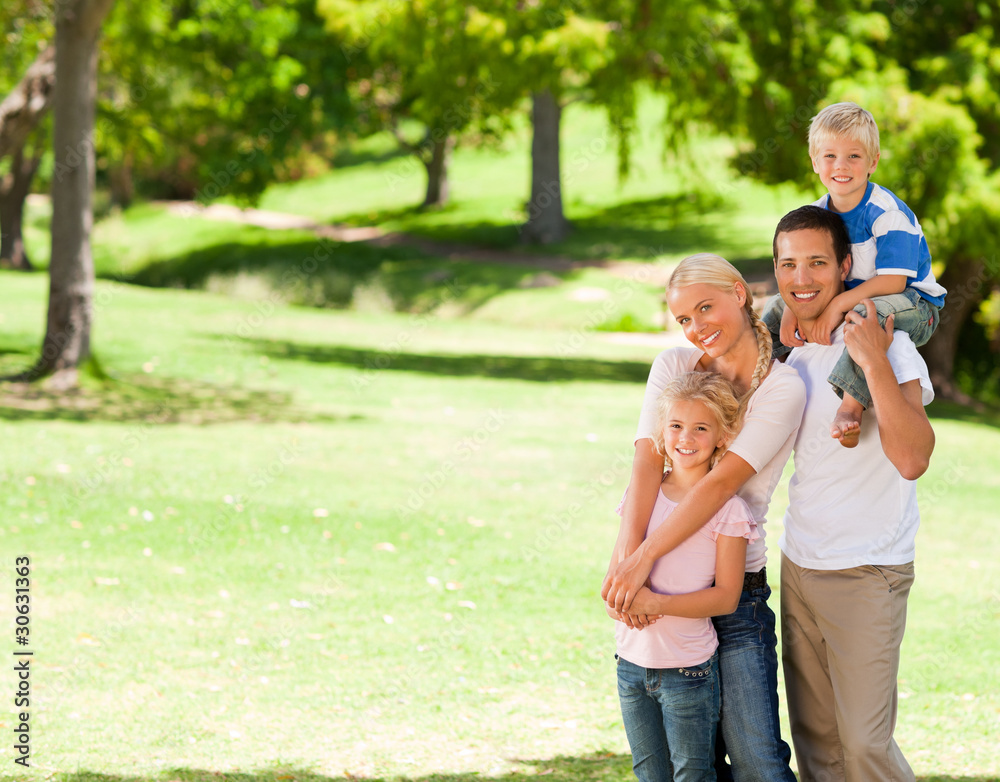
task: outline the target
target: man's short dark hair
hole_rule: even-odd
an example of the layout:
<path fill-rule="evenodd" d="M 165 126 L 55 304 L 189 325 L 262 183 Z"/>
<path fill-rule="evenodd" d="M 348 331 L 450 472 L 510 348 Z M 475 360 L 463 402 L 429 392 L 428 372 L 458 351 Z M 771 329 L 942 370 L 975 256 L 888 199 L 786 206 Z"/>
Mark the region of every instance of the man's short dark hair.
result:
<path fill-rule="evenodd" d="M 838 265 L 842 265 L 849 254 L 851 248 L 849 236 L 845 225 L 841 217 L 836 213 L 824 208 L 813 205 L 807 205 L 796 209 L 788 213 L 781 219 L 776 228 L 772 245 L 773 259 L 777 261 L 777 239 L 779 234 L 812 229 L 826 231 L 830 235 Z"/>

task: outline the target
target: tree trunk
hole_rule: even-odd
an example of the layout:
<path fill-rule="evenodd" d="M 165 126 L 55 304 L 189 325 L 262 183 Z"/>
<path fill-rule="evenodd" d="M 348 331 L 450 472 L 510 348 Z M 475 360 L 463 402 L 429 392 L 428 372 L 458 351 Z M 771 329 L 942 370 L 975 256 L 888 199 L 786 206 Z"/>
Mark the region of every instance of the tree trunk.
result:
<path fill-rule="evenodd" d="M 39 55 L 18 84 L 0 104 L 0 159 L 23 148 L 32 132 L 38 125 L 53 101 L 55 77 L 55 47 L 49 46 Z"/>
<path fill-rule="evenodd" d="M 94 275 L 90 238 L 93 218 L 91 200 L 95 177 L 94 130 L 98 45 L 101 26 L 114 0 L 65 0 L 57 5 L 56 28 L 56 78 L 54 101 L 54 152 L 55 166 L 52 189 L 52 230 L 49 302 L 46 333 L 40 359 L 31 373 L 34 378 L 53 374 L 53 386 L 63 387 L 76 383 L 76 367 L 89 357 Z"/>
<path fill-rule="evenodd" d="M 920 350 L 928 366 L 929 374 L 937 395 L 943 398 L 968 404 L 972 399 L 960 391 L 954 381 L 954 365 L 960 331 L 967 319 L 984 298 L 987 289 L 984 284 L 987 279 L 985 261 L 951 257 L 938 281 L 948 292 L 938 328 L 930 340 Z"/>
<path fill-rule="evenodd" d="M 446 135 L 445 139 L 429 141 L 431 146 L 431 155 L 429 160 L 422 157 L 427 173 L 427 187 L 425 199 L 422 208 L 443 206 L 447 203 L 449 195 L 449 187 L 447 173 L 448 162 L 451 150 L 454 145 L 453 140 Z"/>
<path fill-rule="evenodd" d="M 29 271 L 33 269 L 24 246 L 22 229 L 25 200 L 30 191 L 32 181 L 41 161 L 42 147 L 38 144 L 32 157 L 25 161 L 22 149 L 18 149 L 13 158 L 10 171 L 0 183 L 0 267 Z"/>
<path fill-rule="evenodd" d="M 531 197 L 527 206 L 528 220 L 522 231 L 522 240 L 529 243 L 546 244 L 560 241 L 567 237 L 572 228 L 563 213 L 560 173 L 560 129 L 561 107 L 550 90 L 533 93 L 533 107 L 532 172 Z"/>

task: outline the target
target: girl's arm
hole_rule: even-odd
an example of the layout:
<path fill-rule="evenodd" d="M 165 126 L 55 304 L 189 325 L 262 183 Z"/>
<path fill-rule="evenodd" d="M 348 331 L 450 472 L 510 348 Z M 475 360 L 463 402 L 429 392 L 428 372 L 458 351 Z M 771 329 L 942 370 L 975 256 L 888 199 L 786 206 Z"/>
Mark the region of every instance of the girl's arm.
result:
<path fill-rule="evenodd" d="M 656 529 L 651 536 L 640 542 L 632 553 L 610 570 L 602 588 L 602 597 L 619 612 L 640 613 L 664 613 L 657 611 L 636 611 L 632 601 L 643 586 L 656 560 L 674 549 L 708 522 L 723 506 L 756 472 L 745 460 L 733 453 L 727 453 L 716 466 L 691 489 L 670 515 L 669 520 Z"/>
<path fill-rule="evenodd" d="M 731 614 L 738 605 L 743 586 L 747 544 L 746 538 L 720 535 L 717 540 L 715 584 L 708 588 L 685 594 L 665 595 L 654 593 L 646 587 L 641 588 L 632 603 L 632 609 L 649 613 L 691 618 L 699 618 Z"/>

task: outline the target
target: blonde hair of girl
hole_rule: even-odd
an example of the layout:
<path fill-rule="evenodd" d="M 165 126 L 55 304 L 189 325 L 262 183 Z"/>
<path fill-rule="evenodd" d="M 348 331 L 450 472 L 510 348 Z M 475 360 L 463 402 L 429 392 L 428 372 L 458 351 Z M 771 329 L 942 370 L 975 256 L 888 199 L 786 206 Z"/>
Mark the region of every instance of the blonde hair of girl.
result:
<path fill-rule="evenodd" d="M 736 291 L 738 285 L 745 293 L 744 310 L 754 331 L 758 347 L 758 356 L 751 382 L 747 392 L 739 399 L 740 407 L 738 420 L 741 420 L 751 397 L 767 374 L 771 363 L 772 343 L 769 331 L 753 308 L 753 298 L 750 288 L 741 274 L 730 262 L 718 255 L 707 253 L 701 253 L 685 257 L 672 274 L 666 288 L 668 294 L 675 289 L 696 284 L 706 284 L 731 293 Z"/>
<path fill-rule="evenodd" d="M 657 452 L 664 457 L 665 465 L 672 468 L 672 462 L 665 446 L 663 431 L 673 405 L 680 401 L 697 401 L 703 403 L 716 418 L 724 444 L 716 449 L 711 458 L 710 467 L 714 467 L 724 454 L 728 445 L 735 436 L 738 429 L 741 412 L 740 404 L 731 383 L 719 374 L 708 372 L 690 372 L 679 376 L 667 383 L 656 402 L 657 422 L 653 440 Z"/>

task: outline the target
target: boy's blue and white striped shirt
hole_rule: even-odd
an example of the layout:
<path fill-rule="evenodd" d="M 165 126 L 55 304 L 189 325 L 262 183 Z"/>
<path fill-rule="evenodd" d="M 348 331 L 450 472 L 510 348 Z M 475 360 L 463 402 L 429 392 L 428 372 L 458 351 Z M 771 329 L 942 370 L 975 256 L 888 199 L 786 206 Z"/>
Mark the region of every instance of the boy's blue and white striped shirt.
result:
<path fill-rule="evenodd" d="M 846 224 L 852 245 L 852 269 L 845 283 L 847 288 L 852 288 L 878 274 L 906 275 L 908 287 L 912 287 L 924 298 L 939 308 L 943 306 L 946 290 L 938 283 L 931 269 L 931 258 L 928 246 L 917 218 L 905 203 L 888 190 L 869 181 L 863 200 L 852 211 L 840 215 Z M 828 208 L 829 194 L 814 202 L 817 207 Z"/>

